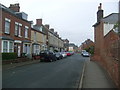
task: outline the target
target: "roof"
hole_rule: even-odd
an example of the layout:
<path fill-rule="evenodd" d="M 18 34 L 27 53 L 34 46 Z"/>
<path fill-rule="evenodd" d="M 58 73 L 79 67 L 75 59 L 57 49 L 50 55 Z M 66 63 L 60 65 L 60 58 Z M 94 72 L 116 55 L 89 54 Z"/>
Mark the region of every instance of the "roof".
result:
<path fill-rule="evenodd" d="M 5 36 L 1 36 L 3 37 L 0 37 L 0 39 L 5 40 L 9 40 L 14 41 L 14 39 L 10 37 Z"/>
<path fill-rule="evenodd" d="M 73 43 L 71 43 L 68 45 L 74 47 L 76 45 Z"/>
<path fill-rule="evenodd" d="M 102 21 L 105 22 L 112 24 L 116 24 L 118 21 L 118 15 L 120 14 L 116 13 L 113 13 L 109 14 L 109 15 L 102 18 Z M 95 27 L 101 23 L 99 22 L 97 22 L 92 26 Z"/>
<path fill-rule="evenodd" d="M 29 40 L 23 40 L 24 43 L 31 43 L 31 41 Z"/>
<path fill-rule="evenodd" d="M 0 3 L 0 9 L 1 9 L 6 12 L 7 12 L 20 19 L 22 19 L 22 20 L 27 22 L 30 23 L 29 21 L 24 19 L 17 14 L 16 12 L 9 8 Z M 23 12 L 18 12 L 21 13 L 25 13 Z"/>
<path fill-rule="evenodd" d="M 34 25 L 33 28 L 30 29 L 33 30 L 43 34 L 46 35 L 46 33 L 42 31 L 40 31 L 40 27 L 42 26 L 38 26 Z"/>
<path fill-rule="evenodd" d="M 118 13 L 112 13 L 102 19 L 102 21 L 112 24 L 116 24 L 118 21 Z"/>

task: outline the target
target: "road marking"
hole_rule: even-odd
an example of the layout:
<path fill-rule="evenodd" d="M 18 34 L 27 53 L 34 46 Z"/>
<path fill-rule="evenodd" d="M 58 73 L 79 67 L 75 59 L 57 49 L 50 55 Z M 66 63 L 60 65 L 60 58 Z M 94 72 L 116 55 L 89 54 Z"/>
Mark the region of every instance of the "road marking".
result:
<path fill-rule="evenodd" d="M 78 85 L 78 90 L 80 90 L 82 88 L 84 75 L 85 71 L 85 65 L 86 67 L 85 63 L 87 62 L 84 62 L 82 73 L 79 86 Z"/>

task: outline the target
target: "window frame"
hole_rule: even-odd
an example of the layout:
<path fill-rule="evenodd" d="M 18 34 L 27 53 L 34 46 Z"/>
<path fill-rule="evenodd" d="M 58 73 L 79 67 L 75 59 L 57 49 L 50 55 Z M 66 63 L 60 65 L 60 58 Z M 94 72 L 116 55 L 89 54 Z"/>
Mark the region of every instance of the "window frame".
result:
<path fill-rule="evenodd" d="M 22 25 L 23 24 L 19 23 L 19 27 L 18 34 L 19 37 L 22 37 L 22 33 L 21 35 L 22 31 L 21 33 L 22 29 Z"/>
<path fill-rule="evenodd" d="M 29 34 L 28 36 L 29 32 L 28 34 L 29 27 L 27 26 L 25 26 L 25 33 L 24 31 L 25 35 L 25 38 L 28 38 Z"/>
<path fill-rule="evenodd" d="M 9 52 L 13 52 L 14 52 L 14 48 L 13 45 L 14 47 L 14 42 L 10 41 L 9 42 Z M 12 43 L 12 47 L 11 48 L 10 43 Z M 10 50 L 11 50 L 12 51 L 10 51 Z"/>
<path fill-rule="evenodd" d="M 17 36 L 18 36 L 19 28 L 19 23 L 17 22 L 15 22 L 15 30 L 14 35 Z"/>
<path fill-rule="evenodd" d="M 11 20 L 7 18 L 5 18 L 5 29 L 4 33 L 6 34 L 10 34 L 10 24 Z M 8 26 L 6 25 L 9 24 Z"/>
<path fill-rule="evenodd" d="M 7 53 L 14 52 L 14 42 L 13 41 L 6 40 L 2 40 L 2 53 Z M 4 42 L 8 42 L 7 43 L 6 51 L 4 51 Z M 10 43 L 12 42 L 12 48 L 10 48 Z M 9 50 L 12 49 L 12 51 Z"/>

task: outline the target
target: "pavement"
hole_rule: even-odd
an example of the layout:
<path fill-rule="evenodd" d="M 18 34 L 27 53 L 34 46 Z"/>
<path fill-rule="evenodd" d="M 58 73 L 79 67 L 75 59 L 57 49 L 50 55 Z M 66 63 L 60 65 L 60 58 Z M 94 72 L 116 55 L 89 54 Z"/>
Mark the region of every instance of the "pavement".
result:
<path fill-rule="evenodd" d="M 80 87 L 78 88 L 103 88 L 114 89 L 118 89 L 116 87 L 109 76 L 108 77 L 108 73 L 103 69 L 104 68 L 100 66 L 100 64 L 94 61 L 86 61 L 84 66 L 82 75 L 81 80 L 82 83 L 80 83 Z"/>
<path fill-rule="evenodd" d="M 86 61 L 83 67 L 82 76 L 80 82 L 79 88 L 116 88 L 114 84 L 110 78 L 109 77 L 105 70 L 96 62 L 94 61 L 89 61 L 91 60 L 87 61 Z M 21 66 L 26 65 L 37 63 L 41 62 L 39 61 L 41 60 L 32 60 L 30 61 L 18 63 L 16 63 L 4 65 L 2 67 L 3 70 L 8 69 L 9 69 Z"/>

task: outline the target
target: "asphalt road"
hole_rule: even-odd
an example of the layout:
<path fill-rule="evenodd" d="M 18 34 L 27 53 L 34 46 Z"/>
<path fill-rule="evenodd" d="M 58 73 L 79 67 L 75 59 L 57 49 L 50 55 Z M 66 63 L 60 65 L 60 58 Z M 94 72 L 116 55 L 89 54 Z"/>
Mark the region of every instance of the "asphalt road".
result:
<path fill-rule="evenodd" d="M 90 58 L 84 57 L 83 57 L 79 54 L 75 54 L 72 56 L 68 57 L 61 60 L 56 61 L 52 62 L 42 62 L 34 64 L 27 65 L 3 71 L 2 76 L 2 87 L 5 88 L 78 88 L 79 83 L 82 72 L 84 62 Z"/>

